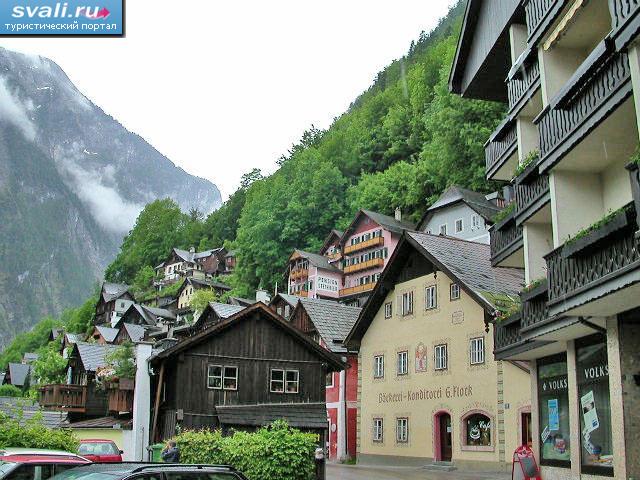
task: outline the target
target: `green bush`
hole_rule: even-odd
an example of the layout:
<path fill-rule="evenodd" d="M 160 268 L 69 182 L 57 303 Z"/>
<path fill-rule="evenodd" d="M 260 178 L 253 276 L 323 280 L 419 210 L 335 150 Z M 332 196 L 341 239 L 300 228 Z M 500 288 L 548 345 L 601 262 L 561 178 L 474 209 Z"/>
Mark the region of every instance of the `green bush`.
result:
<path fill-rule="evenodd" d="M 0 397 L 21 397 L 24 395 L 23 394 L 22 390 L 15 386 L 13 385 L 7 384 L 5 385 L 0 385 Z"/>
<path fill-rule="evenodd" d="M 31 418 L 25 421 L 23 417 L 22 408 L 18 407 L 12 417 L 0 412 L 0 424 L 2 424 L 2 428 L 0 428 L 0 449 L 7 448 L 33 448 L 59 450 L 76 453 L 77 451 L 79 442 L 71 430 L 65 429 L 49 429 L 42 424 L 42 413 L 37 413 Z"/>
<path fill-rule="evenodd" d="M 223 436 L 220 431 L 186 431 L 178 435 L 175 439 L 181 452 L 181 463 L 204 463 L 229 464 L 241 471 L 251 480 L 308 480 L 314 477 L 315 467 L 314 455 L 317 439 L 315 435 L 290 428 L 285 421 L 277 421 L 268 427 L 261 428 L 256 433 L 236 432 L 230 436 Z"/>

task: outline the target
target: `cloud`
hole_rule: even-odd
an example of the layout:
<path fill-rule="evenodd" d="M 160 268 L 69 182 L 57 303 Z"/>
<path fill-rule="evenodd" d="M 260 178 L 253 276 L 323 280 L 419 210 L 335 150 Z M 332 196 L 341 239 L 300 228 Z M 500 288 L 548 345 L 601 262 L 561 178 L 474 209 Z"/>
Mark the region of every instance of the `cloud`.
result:
<path fill-rule="evenodd" d="M 25 137 L 30 141 L 34 141 L 36 134 L 36 127 L 30 119 L 27 112 L 33 108 L 33 103 L 28 99 L 23 103 L 16 95 L 11 93 L 7 85 L 5 77 L 0 77 L 0 121 L 5 121 L 12 124 L 20 129 Z"/>
<path fill-rule="evenodd" d="M 97 166 L 91 170 L 79 165 L 83 158 L 80 153 L 84 149 L 74 142 L 71 151 L 63 152 L 56 152 L 54 156 L 57 166 L 66 182 L 83 203 L 88 207 L 91 214 L 102 227 L 111 232 L 119 234 L 128 232 L 134 224 L 137 217 L 145 205 L 128 201 L 119 194 L 114 178 L 115 170 L 111 164 L 101 168 Z"/>

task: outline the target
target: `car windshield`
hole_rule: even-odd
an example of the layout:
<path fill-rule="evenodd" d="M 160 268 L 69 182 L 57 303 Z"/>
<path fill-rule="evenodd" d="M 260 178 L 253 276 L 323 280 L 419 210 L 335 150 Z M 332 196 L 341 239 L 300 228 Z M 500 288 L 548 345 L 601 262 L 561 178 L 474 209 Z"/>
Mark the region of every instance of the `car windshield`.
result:
<path fill-rule="evenodd" d="M 11 471 L 15 468 L 17 464 L 12 462 L 8 462 L 0 461 L 0 479 L 4 477 L 4 475 Z"/>
<path fill-rule="evenodd" d="M 72 468 L 71 469 L 54 476 L 49 480 L 117 480 L 125 477 L 127 473 L 111 471 L 106 471 L 98 472 Z"/>
<path fill-rule="evenodd" d="M 85 443 L 81 443 L 78 451 L 80 455 L 115 455 L 119 454 L 119 451 L 115 445 L 115 444 L 108 442 L 89 442 Z"/>

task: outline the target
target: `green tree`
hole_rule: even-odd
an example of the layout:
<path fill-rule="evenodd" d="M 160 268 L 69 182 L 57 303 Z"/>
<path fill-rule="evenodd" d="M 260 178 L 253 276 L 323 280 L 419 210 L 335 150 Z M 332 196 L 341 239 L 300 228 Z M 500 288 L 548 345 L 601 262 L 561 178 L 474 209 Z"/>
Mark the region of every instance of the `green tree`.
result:
<path fill-rule="evenodd" d="M 190 306 L 194 312 L 194 318 L 197 318 L 198 314 L 203 312 L 209 303 L 218 301 L 218 297 L 215 291 L 211 289 L 207 289 L 203 288 L 203 289 L 196 290 L 193 294 L 190 302 Z"/>
<path fill-rule="evenodd" d="M 113 351 L 106 355 L 105 359 L 108 365 L 112 367 L 114 371 L 114 375 L 118 378 L 134 379 L 136 374 L 135 347 L 131 342 L 127 342 L 120 345 Z"/>
<path fill-rule="evenodd" d="M 38 385 L 57 384 L 64 383 L 67 364 L 67 360 L 63 358 L 60 354 L 57 342 L 52 342 L 38 350 L 38 359 L 34 362 L 31 377 L 31 386 L 32 388 Z"/>

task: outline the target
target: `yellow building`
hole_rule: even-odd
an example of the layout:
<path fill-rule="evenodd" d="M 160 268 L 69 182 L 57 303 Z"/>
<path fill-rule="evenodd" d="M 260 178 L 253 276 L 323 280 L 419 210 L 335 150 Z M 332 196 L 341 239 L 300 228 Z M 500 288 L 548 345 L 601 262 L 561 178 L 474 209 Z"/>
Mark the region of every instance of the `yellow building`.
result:
<path fill-rule="evenodd" d="M 346 342 L 351 346 L 359 348 L 358 436 L 358 460 L 362 463 L 417 465 L 451 461 L 454 467 L 469 469 L 500 470 L 506 468 L 516 447 L 531 441 L 530 373 L 523 363 L 494 361 L 492 351 L 493 337 L 487 326 L 498 310 L 516 302 L 523 282 L 522 269 L 490 267 L 490 246 L 448 237 L 406 232 Z"/>

